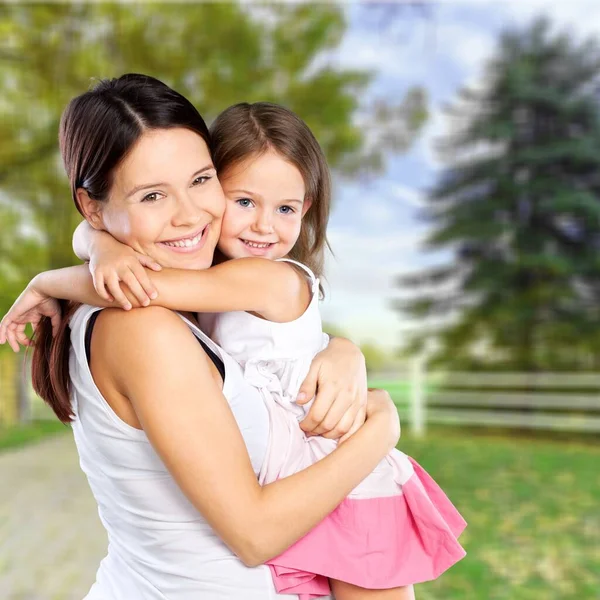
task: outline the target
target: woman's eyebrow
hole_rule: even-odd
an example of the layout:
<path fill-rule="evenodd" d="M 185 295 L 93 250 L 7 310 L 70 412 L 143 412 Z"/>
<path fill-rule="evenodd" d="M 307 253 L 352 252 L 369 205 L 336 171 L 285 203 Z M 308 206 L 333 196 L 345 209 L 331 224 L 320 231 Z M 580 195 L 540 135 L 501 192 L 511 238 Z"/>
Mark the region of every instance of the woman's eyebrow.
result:
<path fill-rule="evenodd" d="M 142 190 L 156 187 L 160 187 L 169 185 L 168 183 L 162 182 L 155 182 L 157 183 L 141 184 L 133 188 L 126 194 L 125 198 L 129 198 L 136 193 Z M 194 173 L 191 178 L 193 178 L 204 172 L 214 169 L 214 165 L 210 164 L 203 167 Z"/>

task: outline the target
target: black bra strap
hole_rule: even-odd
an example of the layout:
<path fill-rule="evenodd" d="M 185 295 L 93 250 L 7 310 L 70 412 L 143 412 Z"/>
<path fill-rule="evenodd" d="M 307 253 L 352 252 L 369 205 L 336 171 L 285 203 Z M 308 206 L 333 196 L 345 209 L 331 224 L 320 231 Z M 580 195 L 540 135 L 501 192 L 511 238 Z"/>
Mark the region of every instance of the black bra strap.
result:
<path fill-rule="evenodd" d="M 225 380 L 225 370 L 223 361 L 217 355 L 204 341 L 199 338 L 197 338 L 199 342 L 219 372 L 223 381 Z M 85 334 L 85 350 L 88 363 L 89 364 L 91 360 L 91 338 L 93 329 L 97 318 L 101 311 L 96 311 L 90 317 Z"/>

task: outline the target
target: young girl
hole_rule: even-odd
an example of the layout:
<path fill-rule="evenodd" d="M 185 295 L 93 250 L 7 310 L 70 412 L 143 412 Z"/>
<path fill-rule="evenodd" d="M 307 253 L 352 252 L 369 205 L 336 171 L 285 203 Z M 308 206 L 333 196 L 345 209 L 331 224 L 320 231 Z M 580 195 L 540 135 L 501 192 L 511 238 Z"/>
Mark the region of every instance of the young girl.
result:
<path fill-rule="evenodd" d="M 79 256 L 89 260 L 98 296 L 92 293 L 89 276 L 76 267 L 47 273 L 33 281 L 32 289 L 39 294 L 106 306 L 115 300 L 125 308 L 153 303 L 174 309 L 200 312 L 203 329 L 242 365 L 247 379 L 260 390 L 270 415 L 270 445 L 259 478 L 262 485 L 298 472 L 332 452 L 338 442 L 321 436 L 307 436 L 299 426 L 309 407 L 295 402 L 312 358 L 329 342 L 323 331 L 318 306 L 330 197 L 329 173 L 322 151 L 307 126 L 290 111 L 269 103 L 233 105 L 218 117 L 212 128 L 214 160 L 228 202 L 219 240 L 220 263 L 205 271 L 167 270 L 149 275 L 140 265 L 161 269 L 149 256 L 134 251 L 100 230 L 82 224 L 75 233 L 74 246 Z M 404 599 L 413 597 L 412 584 L 436 578 L 466 554 L 457 540 L 466 523 L 436 483 L 411 459 L 396 449 L 327 517 L 305 537 L 269 563 L 278 593 L 298 594 L 303 600 L 329 594 L 329 581 L 337 600 L 361 598 Z M 144 201 L 157 211 L 170 199 L 158 183 L 149 187 Z M 203 242 L 202 231 L 196 237 L 169 243 L 184 254 Z M 20 298 L 3 324 L 4 332 L 19 309 Z"/>

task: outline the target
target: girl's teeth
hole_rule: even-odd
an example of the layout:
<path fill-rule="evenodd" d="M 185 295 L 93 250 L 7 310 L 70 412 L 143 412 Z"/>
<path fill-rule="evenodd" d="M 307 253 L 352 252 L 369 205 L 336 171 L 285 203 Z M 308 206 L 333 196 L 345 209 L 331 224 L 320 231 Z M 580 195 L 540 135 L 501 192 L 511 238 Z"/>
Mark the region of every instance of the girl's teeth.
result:
<path fill-rule="evenodd" d="M 254 248 L 266 248 L 270 246 L 272 244 L 270 243 L 266 243 L 260 244 L 251 242 L 244 240 L 244 243 Z"/>

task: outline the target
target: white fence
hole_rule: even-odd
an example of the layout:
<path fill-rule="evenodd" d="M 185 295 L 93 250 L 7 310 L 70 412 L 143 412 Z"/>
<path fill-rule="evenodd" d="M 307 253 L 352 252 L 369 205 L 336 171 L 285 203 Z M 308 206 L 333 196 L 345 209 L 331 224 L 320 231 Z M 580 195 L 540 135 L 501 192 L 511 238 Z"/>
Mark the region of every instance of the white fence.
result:
<path fill-rule="evenodd" d="M 546 429 L 576 432 L 600 433 L 600 373 L 486 373 L 426 372 L 420 364 L 416 363 L 410 375 L 410 391 L 409 416 L 412 429 L 416 435 L 423 435 L 428 423 L 476 426 Z"/>

